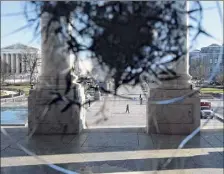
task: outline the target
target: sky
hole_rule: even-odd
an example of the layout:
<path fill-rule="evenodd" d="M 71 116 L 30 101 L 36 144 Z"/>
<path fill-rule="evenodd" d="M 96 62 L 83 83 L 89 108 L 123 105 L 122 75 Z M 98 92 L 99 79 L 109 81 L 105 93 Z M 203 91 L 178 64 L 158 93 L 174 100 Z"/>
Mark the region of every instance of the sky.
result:
<path fill-rule="evenodd" d="M 16 43 L 21 43 L 27 45 L 28 45 L 39 48 L 41 43 L 39 38 L 38 40 L 32 41 L 33 37 L 33 29 L 31 28 L 27 28 L 21 31 L 11 34 L 10 33 L 25 25 L 26 25 L 26 20 L 23 14 L 23 13 L 17 15 L 11 16 L 6 16 L 6 14 L 16 13 L 21 12 L 23 12 L 24 2 L 25 1 L 1 1 L 1 47 L 3 47 Z M 203 6 L 206 10 L 204 12 L 204 17 L 202 21 L 202 24 L 205 30 L 223 43 L 223 24 L 220 19 L 217 8 L 216 7 L 216 2 L 214 1 L 201 1 Z M 205 36 L 199 36 L 195 45 L 194 44 L 194 49 L 199 49 L 206 46 L 213 44 L 213 43 L 220 44 L 220 41 L 215 40 L 207 37 Z M 219 1 L 222 12 L 222 19 L 223 17 L 223 1 Z M 213 7 L 215 8 L 210 8 Z"/>

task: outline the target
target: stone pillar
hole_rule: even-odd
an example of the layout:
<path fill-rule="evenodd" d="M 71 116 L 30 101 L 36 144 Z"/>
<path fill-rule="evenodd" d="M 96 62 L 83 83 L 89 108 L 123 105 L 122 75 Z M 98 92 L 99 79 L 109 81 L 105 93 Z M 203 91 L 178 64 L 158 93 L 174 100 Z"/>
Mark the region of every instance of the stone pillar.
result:
<path fill-rule="evenodd" d="M 24 65 L 24 73 L 27 73 L 27 68 L 28 60 L 25 60 L 23 61 Z M 30 54 L 25 55 L 27 56 L 27 59 L 31 59 L 31 58 Z"/>
<path fill-rule="evenodd" d="M 70 63 L 69 56 L 66 46 L 66 45 L 60 36 L 55 36 L 54 32 L 55 28 L 57 28 L 58 24 L 54 23 L 54 26 L 52 26 L 51 31 L 48 35 L 47 42 L 46 39 L 47 34 L 44 32 L 42 32 L 42 49 L 41 47 L 42 61 L 40 74 L 40 78 L 41 84 L 40 82 L 39 87 L 44 87 L 48 84 L 49 85 L 55 86 L 55 82 L 56 76 L 60 75 L 60 85 L 62 86 L 66 85 L 65 77 L 65 74 L 62 75 L 61 72 L 66 70 L 70 67 Z M 47 13 L 46 15 L 41 18 L 42 26 L 43 26 L 47 25 L 48 19 Z"/>
<path fill-rule="evenodd" d="M 14 59 L 13 54 L 9 55 L 11 56 L 11 73 L 14 74 Z"/>
<path fill-rule="evenodd" d="M 19 74 L 20 72 L 20 65 L 19 54 L 16 54 L 16 73 Z"/>
<path fill-rule="evenodd" d="M 9 66 L 10 68 L 9 61 L 8 54 L 5 54 L 6 66 L 6 73 L 9 73 Z"/>
<path fill-rule="evenodd" d="M 29 132 L 33 132 L 35 134 L 76 134 L 80 132 L 84 127 L 84 114 L 83 109 L 78 107 L 77 105 L 73 105 L 68 109 L 64 113 L 60 111 L 66 106 L 68 101 L 63 101 L 56 104 L 53 104 L 43 117 L 41 117 L 46 108 L 50 105 L 47 104 L 56 96 L 49 93 L 57 90 L 61 95 L 64 95 L 66 88 L 66 82 L 65 78 L 67 73 L 62 73 L 68 70 L 70 66 L 69 61 L 70 63 L 68 52 L 66 46 L 66 41 L 54 34 L 55 29 L 58 27 L 58 23 L 54 22 L 49 29 L 49 33 L 44 29 L 42 31 L 42 43 L 41 47 L 42 55 L 40 76 L 39 77 L 39 81 L 34 90 L 30 90 L 30 94 L 28 98 L 28 127 Z M 85 99 L 84 92 L 80 84 L 75 83 L 74 86 L 66 96 L 71 99 L 82 104 Z M 41 27 L 44 28 L 48 23 L 51 17 L 48 13 L 44 13 L 41 18 Z M 46 37 L 48 33 L 48 39 Z"/>
<path fill-rule="evenodd" d="M 1 72 L 4 73 L 5 65 L 4 54 L 1 54 Z"/>
<path fill-rule="evenodd" d="M 13 54 L 13 65 L 14 75 L 16 72 L 16 54 Z"/>
<path fill-rule="evenodd" d="M 189 67 L 188 62 L 189 56 L 188 54 L 178 61 L 174 68 L 176 72 L 180 77 L 174 80 L 164 81 L 161 85 L 154 89 L 150 89 L 148 101 L 147 106 L 147 133 L 174 134 L 189 134 L 193 131 L 200 126 L 200 97 L 196 94 L 182 101 L 168 104 L 161 105 L 152 103 L 155 101 L 168 100 L 174 98 L 180 97 L 189 93 L 196 92 L 192 88 L 192 84 L 188 81 L 192 78 L 188 73 Z M 188 33 L 187 31 L 185 41 L 183 45 L 184 49 L 188 49 Z M 183 21 L 188 22 L 187 16 L 183 14 Z"/>
<path fill-rule="evenodd" d="M 4 72 L 7 73 L 7 57 L 5 53 L 4 56 Z"/>
<path fill-rule="evenodd" d="M 9 64 L 8 69 L 8 71 L 11 75 L 12 70 L 11 69 L 11 63 L 12 65 L 11 60 L 11 54 L 7 54 L 8 58 L 8 66 Z"/>
<path fill-rule="evenodd" d="M 1 73 L 4 73 L 4 58 L 2 53 L 1 56 Z"/>
<path fill-rule="evenodd" d="M 25 61 L 23 57 L 24 55 L 21 54 L 21 60 L 20 58 L 21 64 L 21 73 L 24 73 L 25 71 Z"/>
<path fill-rule="evenodd" d="M 5 54 L 2 54 L 2 58 L 3 62 L 2 66 L 4 67 L 2 67 L 3 69 L 4 74 L 6 71 L 6 58 Z"/>

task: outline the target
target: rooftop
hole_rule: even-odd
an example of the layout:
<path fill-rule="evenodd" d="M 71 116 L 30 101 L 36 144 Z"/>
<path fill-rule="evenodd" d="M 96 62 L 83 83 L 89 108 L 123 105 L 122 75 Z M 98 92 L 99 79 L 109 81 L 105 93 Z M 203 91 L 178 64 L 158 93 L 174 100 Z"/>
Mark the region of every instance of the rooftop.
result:
<path fill-rule="evenodd" d="M 215 44 L 211 44 L 210 47 L 215 46 L 220 46 L 222 45 Z"/>
<path fill-rule="evenodd" d="M 33 47 L 25 45 L 20 43 L 16 43 L 16 44 L 11 45 L 1 48 L 2 49 L 29 49 L 38 51 L 38 48 Z"/>

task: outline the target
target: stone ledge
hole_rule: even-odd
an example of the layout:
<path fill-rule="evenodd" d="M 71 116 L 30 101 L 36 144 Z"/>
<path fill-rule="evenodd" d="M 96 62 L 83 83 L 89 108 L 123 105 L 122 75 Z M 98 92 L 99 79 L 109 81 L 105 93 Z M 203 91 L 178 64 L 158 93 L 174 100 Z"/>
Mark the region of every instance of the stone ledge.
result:
<path fill-rule="evenodd" d="M 150 89 L 150 90 L 149 94 L 151 99 L 156 99 L 156 101 L 160 99 L 161 101 L 161 98 L 165 100 L 166 99 L 171 99 L 175 97 L 180 97 L 184 95 L 189 94 L 193 92 L 196 92 L 196 90 L 184 89 L 159 89 L 155 88 L 157 89 Z M 192 96 L 188 98 L 198 98 L 198 93 L 196 93 Z"/>
<path fill-rule="evenodd" d="M 34 135 L 39 135 L 37 134 L 41 135 L 56 134 L 56 135 L 59 134 L 79 134 L 80 130 L 79 132 L 79 127 L 74 126 L 74 124 L 68 123 L 67 124 L 65 123 L 57 124 L 56 122 L 55 124 L 51 123 L 47 123 L 35 124 L 29 123 L 29 132 L 31 132 L 36 126 L 36 130 L 34 131 Z"/>

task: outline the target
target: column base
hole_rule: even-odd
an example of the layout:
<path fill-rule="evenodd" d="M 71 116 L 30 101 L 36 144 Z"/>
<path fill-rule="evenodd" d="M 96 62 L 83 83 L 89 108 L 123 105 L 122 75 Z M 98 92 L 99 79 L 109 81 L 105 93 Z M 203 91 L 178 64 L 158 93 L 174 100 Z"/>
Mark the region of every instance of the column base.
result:
<path fill-rule="evenodd" d="M 28 129 L 29 133 L 40 134 L 76 134 L 80 133 L 85 126 L 85 115 L 84 111 L 85 111 L 83 107 L 80 108 L 76 105 L 72 105 L 69 109 L 64 112 L 61 112 L 62 108 L 64 108 L 68 104 L 64 101 L 52 105 L 44 117 L 43 114 L 48 107 L 48 103 L 52 100 L 52 96 L 49 92 L 53 90 L 46 87 L 41 89 L 34 89 L 30 90 L 30 94 L 28 98 Z M 79 94 L 75 96 L 82 96 L 78 100 L 82 103 L 84 102 L 83 95 L 84 91 L 80 87 L 77 91 Z M 74 91 L 70 91 L 70 92 L 67 96 L 72 99 L 74 96 Z M 63 94 L 66 88 L 60 88 L 59 93 Z M 77 86 L 81 87 L 79 84 Z"/>
<path fill-rule="evenodd" d="M 147 132 L 150 133 L 164 134 L 181 135 L 186 135 L 191 133 L 200 126 L 200 99 L 198 94 L 184 100 L 184 101 L 167 104 L 161 105 L 152 103 L 153 101 L 157 101 L 166 100 L 185 95 L 189 93 L 194 91 L 190 89 L 151 89 L 150 94 L 148 99 L 147 112 Z"/>

